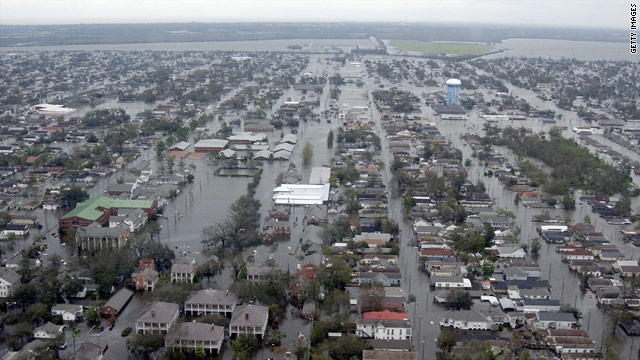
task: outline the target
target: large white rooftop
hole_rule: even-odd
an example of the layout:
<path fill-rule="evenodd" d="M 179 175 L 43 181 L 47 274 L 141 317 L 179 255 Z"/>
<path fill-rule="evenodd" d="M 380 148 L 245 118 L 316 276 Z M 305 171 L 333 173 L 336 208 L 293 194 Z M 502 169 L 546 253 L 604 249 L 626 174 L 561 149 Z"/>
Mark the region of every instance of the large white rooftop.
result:
<path fill-rule="evenodd" d="M 328 200 L 329 196 L 330 185 L 327 183 L 319 185 L 307 184 L 284 184 L 274 189 L 273 199 L 275 204 L 286 205 L 305 205 L 322 204 Z"/>

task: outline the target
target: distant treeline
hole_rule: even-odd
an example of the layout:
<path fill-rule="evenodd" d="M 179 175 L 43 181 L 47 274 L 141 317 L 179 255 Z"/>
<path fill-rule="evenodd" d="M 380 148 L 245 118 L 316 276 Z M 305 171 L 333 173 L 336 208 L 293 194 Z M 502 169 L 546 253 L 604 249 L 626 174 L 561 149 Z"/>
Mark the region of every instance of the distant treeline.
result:
<path fill-rule="evenodd" d="M 175 42 L 236 41 L 290 39 L 364 39 L 368 38 L 431 41 L 497 42 L 511 38 L 526 38 L 626 42 L 628 35 L 623 31 L 603 31 L 592 29 L 536 27 L 485 25 L 440 25 L 413 23 L 396 24 L 392 23 L 202 23 L 176 23 L 174 24 L 88 24 L 66 25 L 1 25 L 0 32 L 4 35 L 0 39 L 0 46 L 5 47 L 27 44 L 32 46 L 140 43 Z"/>
<path fill-rule="evenodd" d="M 580 145 L 573 140 L 562 137 L 557 131 L 550 131 L 548 139 L 537 134 L 527 135 L 525 129 L 505 128 L 501 134 L 490 138 L 490 142 L 494 145 L 506 146 L 521 156 L 526 156 L 540 160 L 553 169 L 544 184 L 544 189 L 552 195 L 562 195 L 575 189 L 579 189 L 608 194 L 627 193 L 631 182 L 630 168 L 625 166 L 617 167 L 610 165 L 590 152 L 586 147 Z"/>

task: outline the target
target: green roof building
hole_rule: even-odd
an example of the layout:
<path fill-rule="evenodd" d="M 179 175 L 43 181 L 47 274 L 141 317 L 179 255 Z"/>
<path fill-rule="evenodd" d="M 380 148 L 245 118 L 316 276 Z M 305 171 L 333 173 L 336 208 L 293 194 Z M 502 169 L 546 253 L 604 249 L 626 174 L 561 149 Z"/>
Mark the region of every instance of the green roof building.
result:
<path fill-rule="evenodd" d="M 104 196 L 89 199 L 76 205 L 74 209 L 59 219 L 59 225 L 63 232 L 67 232 L 70 228 L 85 227 L 94 222 L 98 222 L 104 226 L 108 223 L 109 217 L 117 214 L 117 209 L 141 209 L 145 211 L 150 218 L 157 210 L 157 202 L 154 200 L 134 200 L 116 199 Z"/>

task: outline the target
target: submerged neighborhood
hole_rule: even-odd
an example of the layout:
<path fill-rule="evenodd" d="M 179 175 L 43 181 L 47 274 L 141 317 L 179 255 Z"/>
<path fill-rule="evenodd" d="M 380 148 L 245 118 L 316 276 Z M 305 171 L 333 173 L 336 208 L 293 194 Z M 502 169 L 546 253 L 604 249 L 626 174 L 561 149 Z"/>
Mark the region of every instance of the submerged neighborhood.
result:
<path fill-rule="evenodd" d="M 92 50 L 0 51 L 0 239 L 0 359 L 8 359 L 307 359 L 635 359 L 640 349 L 639 285 L 640 229 L 637 216 L 640 166 L 638 62 L 420 53 L 392 41 L 372 38 L 292 45 L 272 51 L 142 51 Z"/>

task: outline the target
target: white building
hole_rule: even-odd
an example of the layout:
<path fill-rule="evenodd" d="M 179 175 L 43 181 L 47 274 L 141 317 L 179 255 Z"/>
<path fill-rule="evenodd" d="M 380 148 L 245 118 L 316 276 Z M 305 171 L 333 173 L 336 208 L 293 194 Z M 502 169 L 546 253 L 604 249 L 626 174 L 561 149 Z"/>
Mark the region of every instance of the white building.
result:
<path fill-rule="evenodd" d="M 330 185 L 328 183 L 320 185 L 300 184 L 283 184 L 272 191 L 274 192 L 273 199 L 275 204 L 280 205 L 319 205 L 327 202 L 329 198 Z"/>
<path fill-rule="evenodd" d="M 19 286 L 21 277 L 18 273 L 11 269 L 7 268 L 0 268 L 0 298 L 6 298 L 12 296 Z"/>
<path fill-rule="evenodd" d="M 452 327 L 456 329 L 469 330 L 491 330 L 493 323 L 486 315 L 479 311 L 475 310 L 462 310 L 460 311 L 448 311 L 443 314 L 440 322 L 440 326 L 448 327 Z"/>
<path fill-rule="evenodd" d="M 154 303 L 148 303 L 143 309 L 139 317 L 136 319 L 135 326 L 136 333 L 145 334 L 155 333 L 160 334 L 166 334 L 171 327 L 176 321 L 179 315 L 179 305 L 173 303 L 158 302 Z"/>
<path fill-rule="evenodd" d="M 230 337 L 234 335 L 251 335 L 258 336 L 263 339 L 266 332 L 269 311 L 267 307 L 250 304 L 238 307 L 235 310 L 229 324 L 229 333 Z"/>
<path fill-rule="evenodd" d="M 56 325 L 50 322 L 48 322 L 43 325 L 34 329 L 33 337 L 37 339 L 52 339 L 62 333 L 65 326 L 63 325 Z"/>
<path fill-rule="evenodd" d="M 357 322 L 356 335 L 366 338 L 371 338 L 379 340 L 412 340 L 412 331 L 410 322 L 407 320 L 383 319 L 362 319 Z"/>
<path fill-rule="evenodd" d="M 61 314 L 63 321 L 68 321 L 72 322 L 78 320 L 82 317 L 83 313 L 83 305 L 67 304 L 57 304 L 52 307 L 51 310 L 52 315 L 56 316 Z"/>
<path fill-rule="evenodd" d="M 532 321 L 535 328 L 543 330 L 552 329 L 571 329 L 577 327 L 577 321 L 572 313 L 553 312 L 549 312 L 541 311 L 536 314 L 536 318 Z"/>

